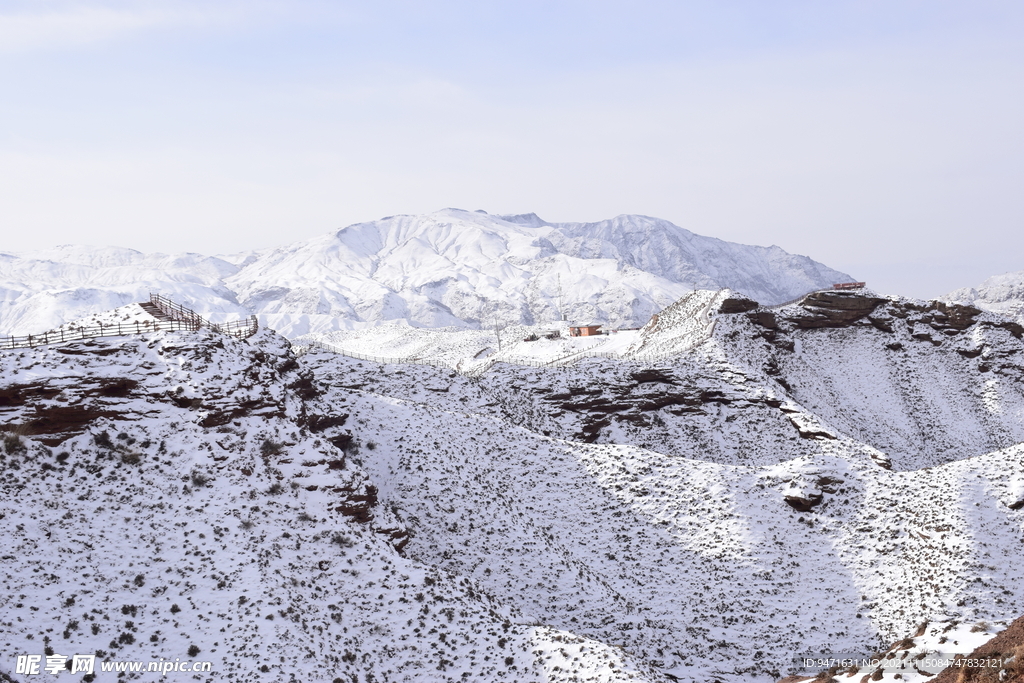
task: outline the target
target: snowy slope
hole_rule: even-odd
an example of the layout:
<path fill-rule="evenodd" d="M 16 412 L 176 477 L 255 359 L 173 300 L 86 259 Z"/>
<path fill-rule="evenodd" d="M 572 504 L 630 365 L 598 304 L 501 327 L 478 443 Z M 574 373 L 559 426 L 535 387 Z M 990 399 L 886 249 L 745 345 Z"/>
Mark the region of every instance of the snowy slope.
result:
<path fill-rule="evenodd" d="M 212 333 L 151 333 L 0 353 L 0 423 L 13 430 L 0 438 L 0 539 L 7 592 L 0 596 L 0 642 L 6 652 L 96 652 L 110 660 L 178 657 L 212 661 L 215 680 L 320 680 L 699 681 L 770 681 L 799 670 L 793 657 L 872 653 L 931 624 L 905 656 L 931 651 L 943 635 L 973 646 L 970 624 L 1007 622 L 1024 609 L 1024 326 L 971 306 L 883 297 L 867 292 L 818 292 L 787 306 L 766 307 L 728 291 L 707 290 L 683 296 L 642 329 L 593 339 L 523 339 L 543 326 L 505 328 L 501 351 L 493 330 L 425 330 L 398 323 L 333 336 L 337 342 L 441 365 L 379 364 L 313 348 L 295 357 L 287 340 L 265 329 L 245 342 Z M 590 349 L 613 353 L 537 367 L 510 364 L 511 353 L 554 359 Z M 142 310 L 130 305 L 89 319 L 108 322 L 140 318 Z"/>
<path fill-rule="evenodd" d="M 572 364 L 584 358 L 598 357 L 637 360 L 647 360 L 678 354 L 703 342 L 713 334 L 714 322 L 708 313 L 731 294 L 729 290 L 697 290 L 688 293 L 665 309 L 643 328 L 610 329 L 593 336 L 572 337 L 569 323 L 561 321 L 538 325 L 505 325 L 492 329 L 476 329 L 457 327 L 433 328 L 415 328 L 403 323 L 384 324 L 355 330 L 345 330 L 300 336 L 294 340 L 297 348 L 318 342 L 337 352 L 380 362 L 420 362 L 449 367 L 463 374 L 479 375 L 497 363 L 555 367 Z"/>
<path fill-rule="evenodd" d="M 189 646 L 239 680 L 347 680 L 524 680 L 771 681 L 796 670 L 795 655 L 868 654 L 915 633 L 922 621 L 967 624 L 1008 621 L 1024 611 L 1024 341 L 1021 325 L 969 307 L 852 293 L 818 293 L 792 305 L 766 309 L 726 291 L 691 294 L 630 337 L 585 342 L 661 350 L 653 359 L 590 358 L 546 368 L 495 362 L 478 375 L 430 365 L 380 364 L 314 349 L 296 358 L 285 340 L 266 330 L 246 341 L 199 333 L 155 333 L 0 354 L 0 419 L 26 435 L 4 437 L 0 505 L 4 571 L 13 590 L 0 597 L 0 641 L 7 652 L 102 650 L 108 660 L 185 656 Z M 391 324 L 373 330 L 387 349 L 428 360 L 455 338 L 460 346 L 444 360 L 478 354 L 484 331 L 426 330 Z M 352 338 L 372 347 L 368 330 Z"/>
<path fill-rule="evenodd" d="M 811 290 L 837 282 L 846 282 L 850 277 L 805 257 L 790 254 L 777 247 L 760 247 L 736 244 L 698 235 L 660 219 L 634 215 L 625 215 L 594 223 L 545 224 L 555 229 L 549 238 L 560 253 L 579 258 L 610 257 L 630 266 L 672 281 L 690 284 L 706 289 L 731 288 L 768 304 L 780 303 Z M 510 217 L 515 223 L 519 217 Z"/>
<path fill-rule="evenodd" d="M 289 337 L 364 327 L 383 321 L 405 321 L 418 327 L 491 327 L 496 319 L 500 324 L 547 324 L 560 320 L 598 320 L 612 326 L 636 327 L 694 288 L 715 289 L 730 287 L 766 303 L 779 302 L 850 277 L 803 257 L 779 249 L 735 244 L 697 235 L 661 219 L 625 215 L 597 223 L 548 224 L 533 215 L 506 217 L 449 209 L 422 216 L 399 216 L 353 225 L 316 238 L 274 249 L 219 258 L 195 255 L 144 254 L 127 249 L 68 246 L 24 254 L 0 254 L 0 334 L 36 334 L 81 317 L 147 299 L 150 292 L 159 292 L 218 322 L 256 312 L 261 324 Z"/>
<path fill-rule="evenodd" d="M 845 438 L 809 442 L 804 455 L 778 464 L 755 467 L 717 464 L 628 446 L 592 444 L 540 436 L 507 420 L 396 399 L 381 402 L 373 390 L 404 370 L 379 375 L 376 384 L 347 383 L 356 362 L 311 352 L 304 359 L 322 363 L 316 373 L 338 387 L 325 395 L 330 404 L 355 416 L 361 439 L 375 443 L 374 451 L 359 455 L 361 465 L 381 487 L 380 498 L 394 504 L 415 532 L 406 550 L 409 556 L 470 577 L 501 600 L 515 601 L 531 618 L 611 643 L 684 680 L 770 678 L 785 670 L 795 653 L 870 652 L 935 614 L 954 614 L 973 619 L 1003 618 L 1024 606 L 1023 570 L 1014 559 L 1024 538 L 1024 514 L 1008 507 L 1017 503 L 1016 475 L 1024 465 L 1021 446 L 924 470 L 897 472 L 882 468 L 866 448 Z M 424 391 L 472 406 L 472 399 L 440 375 L 420 378 Z M 815 501 L 821 501 L 803 513 L 787 502 Z"/>
<path fill-rule="evenodd" d="M 477 379 L 426 365 L 379 365 L 314 351 L 302 358 L 331 388 L 329 403 L 361 417 L 361 435 L 377 446 L 360 461 L 416 531 L 406 551 L 412 556 L 471 575 L 494 594 L 521 600 L 543 622 L 573 626 L 594 637 L 615 642 L 686 681 L 784 674 L 794 655 L 862 654 L 912 634 L 922 620 L 1007 620 L 1024 605 L 1018 549 L 1024 541 L 1024 389 L 1020 380 L 1021 330 L 1004 319 L 935 303 L 835 294 L 787 307 L 718 315 L 715 338 L 681 357 L 650 364 L 594 359 L 551 369 L 497 364 Z M 877 398 L 870 426 L 860 420 Z M 878 449 L 899 442 L 899 451 Z"/>
<path fill-rule="evenodd" d="M 418 681 L 507 680 L 653 681 L 650 668 L 614 647 L 546 625 L 528 623 L 513 603 L 500 603 L 469 579 L 409 559 L 400 552 L 410 533 L 391 507 L 378 503 L 376 488 L 351 461 L 356 449 L 342 438 L 326 438 L 323 429 L 343 425 L 347 416 L 311 403 L 320 391 L 289 354 L 283 339 L 265 331 L 245 342 L 203 333 L 161 333 L 12 352 L 0 356 L 2 420 L 30 436 L 6 433 L 0 445 L 0 533 L 5 591 L 0 597 L 0 674 L 14 674 L 15 654 L 97 654 L 101 662 L 177 660 L 212 663 L 211 673 L 196 680 Z M 115 673 L 97 674 L 100 681 L 114 680 Z"/>
<path fill-rule="evenodd" d="M 991 277 L 986 280 L 977 288 L 965 288 L 956 290 L 947 294 L 944 298 L 950 301 L 958 301 L 974 305 L 989 311 L 1017 318 L 1020 322 L 1024 323 L 1024 270 Z"/>
<path fill-rule="evenodd" d="M 760 371 L 834 434 L 848 434 L 882 451 L 895 469 L 917 469 L 991 451 L 1024 441 L 1024 373 L 1021 366 L 1024 349 L 1024 326 L 970 307 L 866 295 L 830 293 L 813 295 L 802 303 L 773 310 L 760 309 L 744 315 L 720 316 L 716 335 L 727 348 L 728 357 Z"/>

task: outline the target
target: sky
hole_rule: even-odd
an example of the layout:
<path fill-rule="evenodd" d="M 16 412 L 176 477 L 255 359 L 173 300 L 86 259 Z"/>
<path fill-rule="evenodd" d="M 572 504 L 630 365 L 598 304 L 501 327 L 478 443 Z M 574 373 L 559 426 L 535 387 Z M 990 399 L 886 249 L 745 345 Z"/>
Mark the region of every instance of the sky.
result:
<path fill-rule="evenodd" d="M 1024 266 L 1024 2 L 926 0 L 566 1 L 418 1 L 212 0 L 193 2 L 0 1 L 0 251 L 33 250 L 66 243 L 126 246 L 144 251 L 226 253 L 281 245 L 357 222 L 453 207 L 497 213 L 535 212 L 548 221 L 592 221 L 630 212 L 663 218 L 700 234 L 742 243 L 781 246 L 867 281 L 877 291 L 926 298 Z"/>

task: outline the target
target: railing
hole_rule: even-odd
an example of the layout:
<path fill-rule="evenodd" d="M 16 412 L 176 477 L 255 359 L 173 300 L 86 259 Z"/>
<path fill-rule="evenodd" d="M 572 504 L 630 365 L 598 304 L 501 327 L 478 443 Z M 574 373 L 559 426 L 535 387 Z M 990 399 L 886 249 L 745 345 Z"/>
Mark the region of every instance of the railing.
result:
<path fill-rule="evenodd" d="M 410 364 L 427 365 L 454 370 L 457 369 L 450 364 L 438 361 L 410 358 L 392 358 L 361 354 L 341 349 L 332 345 L 317 341 L 309 341 L 292 347 L 293 352 L 297 355 L 302 355 L 312 348 L 320 349 L 355 359 L 373 362 L 380 364 Z"/>
<path fill-rule="evenodd" d="M 147 321 L 124 322 L 107 324 L 99 323 L 95 325 L 83 327 L 67 326 L 35 335 L 31 335 L 0 337 L 0 350 L 27 348 L 72 341 L 103 337 L 109 337 L 160 331 L 195 331 L 203 327 L 237 338 L 246 338 L 258 332 L 258 321 L 254 315 L 243 320 L 224 323 L 212 323 L 189 309 L 158 294 L 150 294 L 150 303 L 157 307 L 168 319 Z"/>
<path fill-rule="evenodd" d="M 6 350 L 22 348 L 30 348 L 57 343 L 103 337 L 121 336 L 129 334 L 140 334 L 148 332 L 185 330 L 190 331 L 198 329 L 188 322 L 179 320 L 158 321 L 158 320 L 141 322 L 109 324 L 100 324 L 88 327 L 63 328 L 34 335 L 0 337 L 0 350 Z"/>
<path fill-rule="evenodd" d="M 782 303 L 769 306 L 764 306 L 764 308 L 773 309 L 777 309 L 797 303 L 801 301 L 808 296 L 819 292 L 832 291 L 832 288 L 825 288 L 823 289 L 813 290 L 802 295 L 794 299 Z"/>
<path fill-rule="evenodd" d="M 253 314 L 243 320 L 224 323 L 213 323 L 191 310 L 157 293 L 150 293 L 150 303 L 157 307 L 162 313 L 172 320 L 194 325 L 190 329 L 196 330 L 203 327 L 231 336 L 239 338 L 246 338 L 258 332 L 258 320 Z"/>
<path fill-rule="evenodd" d="M 164 315 L 171 320 L 179 321 L 190 324 L 193 330 L 198 330 L 206 322 L 203 318 L 193 311 L 157 293 L 150 293 L 149 302 L 155 306 Z"/>
<path fill-rule="evenodd" d="M 462 361 L 454 363 L 410 357 L 400 358 L 378 356 L 353 352 L 332 345 L 317 341 L 309 341 L 292 347 L 292 351 L 297 355 L 302 355 L 315 348 L 350 358 L 382 364 L 401 364 L 424 365 L 447 369 L 469 377 L 478 377 L 497 363 L 537 368 L 552 368 L 565 367 L 579 360 L 590 358 L 603 358 L 635 363 L 652 364 L 685 352 L 693 348 L 696 344 L 683 349 L 674 348 L 668 343 L 665 350 L 625 356 L 618 352 L 606 351 L 583 351 L 575 352 L 550 360 L 538 360 L 519 356 L 491 357 L 468 366 Z M 714 320 L 710 328 L 713 333 Z"/>

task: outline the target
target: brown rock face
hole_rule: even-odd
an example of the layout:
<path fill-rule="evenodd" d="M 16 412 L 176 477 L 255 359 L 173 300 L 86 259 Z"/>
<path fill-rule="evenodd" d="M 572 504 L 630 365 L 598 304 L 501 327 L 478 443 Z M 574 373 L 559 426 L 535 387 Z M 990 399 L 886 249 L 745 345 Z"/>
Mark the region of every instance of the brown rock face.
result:
<path fill-rule="evenodd" d="M 993 326 L 1002 328 L 1007 330 L 1017 338 L 1019 339 L 1024 338 L 1024 326 L 1011 321 L 1002 322 L 994 324 Z"/>
<path fill-rule="evenodd" d="M 749 314 L 751 321 L 760 326 L 771 330 L 775 330 L 779 329 L 776 317 L 771 311 L 757 311 L 759 312 Z"/>
<path fill-rule="evenodd" d="M 950 665 L 933 678 L 928 683 L 1024 683 L 1024 616 L 1011 623 L 1009 627 L 969 654 L 963 657 L 959 664 Z M 870 673 L 865 673 L 857 667 L 843 668 L 836 667 L 821 671 L 815 676 L 790 676 L 776 683 L 798 683 L 805 680 L 814 683 L 837 683 L 841 681 L 853 683 L 869 683 L 883 679 L 885 672 L 881 666 Z M 925 621 L 913 636 L 896 642 L 882 654 L 871 656 L 892 662 L 902 660 L 915 645 L 915 638 L 924 635 L 928 625 Z M 942 654 L 947 657 L 956 651 L 956 647 Z M 969 667 L 973 663 L 984 663 L 988 666 Z M 901 658 L 897 659 L 900 651 L 904 651 Z M 922 653 L 918 658 L 926 656 Z"/>
<path fill-rule="evenodd" d="M 807 311 L 807 315 L 800 315 L 793 320 L 800 329 L 845 327 L 867 316 L 887 299 L 863 295 L 851 292 L 825 291 L 810 294 L 798 304 Z"/>
<path fill-rule="evenodd" d="M 802 512 L 809 512 L 823 501 L 823 496 L 820 492 L 816 494 L 811 494 L 807 497 L 799 496 L 785 496 L 783 500 L 795 510 Z"/>
<path fill-rule="evenodd" d="M 331 487 L 332 490 L 343 495 L 343 501 L 332 510 L 350 517 L 361 523 L 368 523 L 373 517 L 371 509 L 377 504 L 377 487 L 371 484 L 364 483 L 357 487 Z"/>
<path fill-rule="evenodd" d="M 952 304 L 938 301 L 933 303 L 935 307 L 932 316 L 935 326 L 939 328 L 950 328 L 962 331 L 973 325 L 977 316 L 981 314 L 981 310 L 971 306 Z"/>
<path fill-rule="evenodd" d="M 42 437 L 40 441 L 49 446 L 57 445 L 71 436 L 82 433 L 92 423 L 101 418 L 116 419 L 125 419 L 120 408 L 123 399 L 132 397 L 140 385 L 137 381 L 124 378 L 57 377 L 30 384 L 13 384 L 0 387 L 0 416 L 17 415 L 25 434 Z M 55 404 L 51 399 L 62 397 L 63 401 Z"/>
<path fill-rule="evenodd" d="M 893 306 L 890 311 L 893 316 L 904 319 L 912 314 L 916 320 L 948 335 L 953 335 L 969 328 L 978 322 L 976 318 L 982 313 L 980 309 L 970 306 L 939 301 L 931 301 L 926 304 L 904 303 L 900 305 Z"/>
<path fill-rule="evenodd" d="M 759 306 L 758 302 L 742 297 L 730 297 L 722 302 L 718 312 L 725 314 L 744 313 L 755 309 Z"/>

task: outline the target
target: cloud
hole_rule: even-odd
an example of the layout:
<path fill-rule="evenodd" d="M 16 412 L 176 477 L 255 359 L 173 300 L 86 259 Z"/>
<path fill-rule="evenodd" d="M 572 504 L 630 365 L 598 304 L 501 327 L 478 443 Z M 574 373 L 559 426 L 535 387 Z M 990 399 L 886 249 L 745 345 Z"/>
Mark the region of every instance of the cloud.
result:
<path fill-rule="evenodd" d="M 105 7 L 81 7 L 70 9 L 40 12 L 9 14 L 0 14 L 0 50 L 9 52 L 47 48 L 76 46 L 101 42 L 165 22 L 167 17 L 163 12 L 113 9 Z"/>
<path fill-rule="evenodd" d="M 96 3 L 91 4 L 55 2 L 25 3 L 19 11 L 0 11 L 0 52 L 17 52 L 73 48 L 102 43 L 148 30 L 171 27 L 192 27 L 235 23 L 246 14 L 258 14 L 276 4 L 258 1 L 246 6 L 232 2 L 204 5 L 184 2 L 171 5 L 147 2 Z"/>

